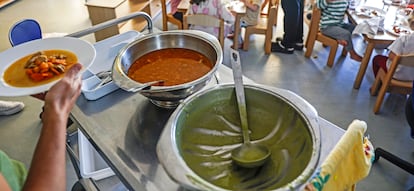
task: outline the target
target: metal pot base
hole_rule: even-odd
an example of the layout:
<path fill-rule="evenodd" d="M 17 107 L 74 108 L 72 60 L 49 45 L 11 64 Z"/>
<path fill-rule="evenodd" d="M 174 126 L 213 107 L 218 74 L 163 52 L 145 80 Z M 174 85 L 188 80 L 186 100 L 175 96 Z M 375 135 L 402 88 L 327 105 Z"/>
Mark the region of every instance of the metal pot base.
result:
<path fill-rule="evenodd" d="M 174 109 L 183 101 L 159 101 L 151 99 L 149 99 L 153 104 L 159 107 L 167 109 Z"/>

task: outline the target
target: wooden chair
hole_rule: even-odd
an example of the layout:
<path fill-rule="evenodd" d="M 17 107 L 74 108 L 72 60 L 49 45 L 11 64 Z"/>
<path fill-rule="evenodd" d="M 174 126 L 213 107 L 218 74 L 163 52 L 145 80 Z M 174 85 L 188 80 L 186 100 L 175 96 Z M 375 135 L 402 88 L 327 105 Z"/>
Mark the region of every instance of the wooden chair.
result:
<path fill-rule="evenodd" d="M 163 27 L 163 31 L 167 31 L 168 29 L 168 22 L 173 23 L 171 24 L 177 25 L 178 29 L 183 29 L 183 23 L 179 20 L 173 17 L 174 16 L 170 13 L 167 13 L 167 7 L 166 0 L 161 0 L 162 14 Z"/>
<path fill-rule="evenodd" d="M 280 0 L 267 0 L 269 1 L 265 4 L 262 3 L 262 6 L 266 7 L 267 5 L 267 12 L 263 13 L 260 14 L 261 19 L 262 18 L 264 18 L 268 17 L 268 16 L 270 12 L 270 8 L 274 5 L 279 5 Z M 278 18 L 277 20 L 278 14 L 278 8 L 276 11 L 276 15 L 273 23 L 275 27 L 277 24 Z M 260 8 L 263 9 L 263 7 Z"/>
<path fill-rule="evenodd" d="M 183 18 L 183 27 L 184 29 L 188 29 L 190 24 L 191 25 L 197 26 L 214 27 L 219 27 L 219 34 L 218 39 L 222 48 L 224 47 L 224 20 L 216 17 L 214 16 L 202 14 L 185 14 Z"/>
<path fill-rule="evenodd" d="M 406 95 L 411 93 L 413 86 L 413 81 L 404 81 L 398 80 L 393 78 L 395 72 L 398 65 L 402 65 L 407 66 L 414 67 L 414 55 L 397 55 L 393 60 L 391 65 L 387 72 L 380 68 L 377 74 L 376 78 L 372 87 L 371 88 L 371 95 L 374 96 L 378 94 L 375 105 L 373 110 L 376 115 L 379 112 L 386 92 L 405 94 Z M 379 88 L 379 93 L 378 91 Z"/>
<path fill-rule="evenodd" d="M 257 25 L 251 26 L 247 26 L 245 30 L 245 34 L 244 39 L 243 50 L 247 51 L 249 46 L 249 38 L 251 34 L 264 34 L 265 36 L 265 43 L 264 47 L 265 51 L 266 54 L 270 54 L 271 50 L 271 41 L 273 33 L 273 27 L 277 18 L 277 16 L 278 4 L 276 3 L 271 6 L 272 7 L 269 6 L 268 16 L 266 17 L 260 17 Z"/>
<path fill-rule="evenodd" d="M 321 15 L 321 11 L 314 3 L 313 5 L 311 18 L 308 35 L 305 44 L 306 48 L 305 55 L 306 58 L 310 58 L 311 55 L 315 44 L 315 40 L 320 42 L 325 46 L 329 46 L 330 48 L 329 56 L 327 61 L 327 65 L 332 68 L 335 58 L 336 54 L 339 44 L 336 39 L 326 36 L 319 31 L 319 26 Z M 342 55 L 343 56 L 344 56 L 348 53 L 347 52 L 345 48 L 343 48 Z"/>

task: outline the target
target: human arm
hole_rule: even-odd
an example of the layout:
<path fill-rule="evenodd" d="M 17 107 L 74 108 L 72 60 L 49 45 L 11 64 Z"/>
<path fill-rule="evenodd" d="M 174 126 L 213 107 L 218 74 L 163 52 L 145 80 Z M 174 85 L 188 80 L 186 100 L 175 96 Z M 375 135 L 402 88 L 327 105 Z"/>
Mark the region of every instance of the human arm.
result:
<path fill-rule="evenodd" d="M 250 0 L 239 0 L 244 3 L 246 7 L 247 8 L 253 11 L 257 11 L 260 7 L 260 5 L 252 3 L 254 2 Z"/>
<path fill-rule="evenodd" d="M 0 190 L 5 191 L 11 191 L 11 189 L 3 175 L 0 173 Z"/>
<path fill-rule="evenodd" d="M 325 9 L 328 5 L 327 1 L 325 0 L 316 0 L 316 6 L 320 9 Z"/>
<path fill-rule="evenodd" d="M 66 126 L 69 115 L 77 99 L 80 94 L 81 80 L 78 74 L 82 66 L 79 64 L 74 64 L 66 73 L 65 77 L 53 86 L 50 89 L 44 97 L 44 110 L 41 116 L 43 124 L 41 132 L 33 157 L 27 178 L 23 189 L 24 191 L 31 190 L 66 190 L 66 174 L 65 170 L 66 164 L 65 154 L 66 130 Z"/>

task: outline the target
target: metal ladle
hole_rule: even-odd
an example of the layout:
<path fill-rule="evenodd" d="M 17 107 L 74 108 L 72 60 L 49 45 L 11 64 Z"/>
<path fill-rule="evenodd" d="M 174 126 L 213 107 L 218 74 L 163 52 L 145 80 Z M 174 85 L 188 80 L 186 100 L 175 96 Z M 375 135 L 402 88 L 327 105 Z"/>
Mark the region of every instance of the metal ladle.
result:
<path fill-rule="evenodd" d="M 241 146 L 231 151 L 231 155 L 233 162 L 242 167 L 249 168 L 259 167 L 264 164 L 271 154 L 267 147 L 262 145 L 252 144 L 250 141 L 248 125 L 247 116 L 246 105 L 243 84 L 242 78 L 242 74 L 240 62 L 239 55 L 238 51 L 232 49 L 231 56 L 231 60 L 232 66 L 235 85 L 236 95 L 241 123 L 243 138 L 244 142 Z"/>

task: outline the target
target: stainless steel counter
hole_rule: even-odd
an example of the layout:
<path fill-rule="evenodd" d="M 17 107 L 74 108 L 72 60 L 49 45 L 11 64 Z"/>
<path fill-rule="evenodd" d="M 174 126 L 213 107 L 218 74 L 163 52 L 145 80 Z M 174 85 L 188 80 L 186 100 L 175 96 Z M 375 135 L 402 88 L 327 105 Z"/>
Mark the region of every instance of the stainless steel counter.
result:
<path fill-rule="evenodd" d="M 130 190 L 158 190 L 162 191 L 171 190 L 184 190 L 169 177 L 159 162 L 156 153 L 156 144 L 166 122 L 174 110 L 160 108 L 151 103 L 150 101 L 138 93 L 131 93 L 119 89 L 95 101 L 88 101 L 82 94 L 79 98 L 71 114 L 71 118 L 77 123 L 84 134 L 88 137 L 90 142 L 102 156 L 126 187 Z M 322 153 L 320 162 L 324 160 L 326 156 L 332 149 L 345 131 L 322 118 L 320 118 Z M 116 42 L 118 38 L 120 42 L 125 42 L 125 37 L 123 33 L 108 40 L 100 41 L 98 46 L 96 46 L 97 55 L 108 50 L 117 51 L 112 45 L 120 46 Z M 231 69 L 223 65 L 218 70 L 218 78 L 220 83 L 231 83 L 233 78 Z M 93 68 L 108 69 L 103 65 L 110 63 L 113 58 L 108 57 L 107 63 L 94 63 Z M 212 80 L 207 87 L 216 84 L 215 80 Z M 246 78 L 245 83 L 254 83 Z M 97 66 L 96 64 L 102 64 L 102 67 Z"/>

